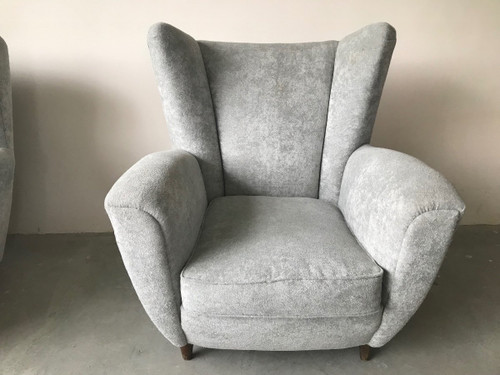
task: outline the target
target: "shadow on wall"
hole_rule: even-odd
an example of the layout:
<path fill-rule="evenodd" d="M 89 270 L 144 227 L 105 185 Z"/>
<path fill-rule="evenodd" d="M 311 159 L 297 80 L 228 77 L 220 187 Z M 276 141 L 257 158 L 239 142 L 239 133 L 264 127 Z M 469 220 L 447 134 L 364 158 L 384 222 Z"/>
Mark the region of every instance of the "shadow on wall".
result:
<path fill-rule="evenodd" d="M 391 71 L 384 92 L 371 143 L 377 146 L 391 148 L 417 157 L 445 175 L 455 186 L 467 205 L 467 209 L 462 223 L 478 223 L 499 214 L 493 207 L 483 204 L 487 198 L 485 192 L 492 190 L 491 179 L 486 170 L 481 170 L 478 166 L 491 165 L 491 161 L 483 160 L 485 155 L 478 151 L 480 136 L 474 126 L 477 122 L 476 114 L 469 111 L 471 102 L 475 100 L 467 87 L 461 84 L 459 80 L 451 81 L 441 75 L 433 75 L 428 71 L 419 76 L 419 69 L 416 67 L 410 71 Z"/>
<path fill-rule="evenodd" d="M 16 165 L 13 205 L 10 229 L 10 233 L 31 233 L 74 232 L 76 228 L 84 228 L 88 231 L 100 231 L 104 228 L 111 229 L 103 208 L 103 201 L 106 193 L 121 172 L 126 168 L 127 156 L 123 163 L 120 158 L 127 151 L 127 128 L 133 121 L 133 113 L 124 98 L 105 93 L 84 82 L 78 82 L 18 75 L 13 77 L 13 106 Z M 119 142 L 109 142 L 118 137 Z"/>

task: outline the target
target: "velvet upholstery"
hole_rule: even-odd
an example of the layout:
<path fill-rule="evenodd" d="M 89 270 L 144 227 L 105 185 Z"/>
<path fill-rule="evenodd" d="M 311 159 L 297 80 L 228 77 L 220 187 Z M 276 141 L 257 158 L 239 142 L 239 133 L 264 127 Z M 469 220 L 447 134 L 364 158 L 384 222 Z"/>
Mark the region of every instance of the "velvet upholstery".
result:
<path fill-rule="evenodd" d="M 4 251 L 5 242 L 8 230 L 12 199 L 12 194 L 14 175 L 15 162 L 13 145 L 12 103 L 9 58 L 7 46 L 4 40 L 0 37 L 0 260 L 2 259 Z"/>
<path fill-rule="evenodd" d="M 181 307 L 182 327 L 187 337 L 188 341 L 200 346 L 221 349 L 283 351 L 339 349 L 358 346 L 369 341 L 379 326 L 382 310 L 376 311 L 371 314 L 356 316 L 311 317 L 305 318 L 261 317 L 257 316 L 251 317 L 217 316 L 194 314 L 189 313 Z"/>
<path fill-rule="evenodd" d="M 251 44 L 198 41 L 168 24 L 154 24 L 149 34 L 149 45 L 165 113 L 175 143 L 181 150 L 153 154 L 140 161 L 121 177 L 106 197 L 106 208 L 111 219 L 126 268 L 143 305 L 156 326 L 177 347 L 187 343 L 216 348 L 268 350 L 301 350 L 341 348 L 365 344 L 381 347 L 400 331 L 427 295 L 465 206 L 453 188 L 439 173 L 408 155 L 368 146 L 381 93 L 395 41 L 395 30 L 385 22 L 368 26 L 337 42 L 289 44 Z"/>
<path fill-rule="evenodd" d="M 364 344 L 379 325 L 382 311 L 380 301 L 383 271 L 359 245 L 347 227 L 338 208 L 319 199 L 254 196 L 228 196 L 213 200 L 207 210 L 203 226 L 192 256 L 181 274 L 182 324 L 190 342 L 217 347 L 231 347 L 230 342 L 237 343 L 235 348 L 280 350 L 319 349 Z M 334 331 L 317 343 L 314 338 L 318 331 L 310 332 L 306 327 L 314 320 L 317 331 L 327 322 Z M 270 329 L 278 334 L 271 338 L 272 345 L 267 340 Z M 203 320 L 211 323 L 202 329 L 198 329 Z M 242 329 L 259 324 L 259 329 Z"/>
<path fill-rule="evenodd" d="M 226 195 L 257 195 L 317 197 L 322 148 L 336 46 L 336 42 L 293 44 L 255 44 L 199 42 L 204 59 L 216 117 L 221 151 Z"/>
<path fill-rule="evenodd" d="M 194 246 L 207 204 L 205 189 L 201 172 L 195 157 L 184 151 L 177 150 L 148 155 L 126 172 L 115 184 L 106 197 L 105 206 L 112 223 L 118 245 L 131 280 L 145 309 L 159 330 L 175 345 L 181 346 L 186 344 L 185 336 L 180 326 L 179 310 L 181 301 L 179 281 L 180 273 Z"/>
<path fill-rule="evenodd" d="M 203 227 L 191 258 L 181 274 L 181 292 L 184 309 L 190 313 L 231 316 L 304 317 L 359 316 L 379 311 L 382 279 L 382 270 L 359 245 L 347 227 L 338 208 L 319 199 L 254 196 L 228 196 L 213 200 L 207 210 Z"/>
<path fill-rule="evenodd" d="M 382 346 L 399 331 L 418 308 L 432 284 L 448 247 L 455 227 L 465 209 L 464 204 L 451 184 L 439 173 L 413 157 L 394 151 L 365 145 L 353 153 L 346 166 L 339 199 L 339 207 L 342 211 L 346 221 L 359 242 L 385 271 L 384 309 L 384 321 L 370 343 L 373 347 Z"/>
<path fill-rule="evenodd" d="M 203 61 L 199 46 L 193 38 L 172 26 L 165 24 L 158 24 L 151 27 L 148 36 L 148 43 L 154 70 L 162 99 L 164 113 L 171 132 L 171 137 L 175 145 L 179 148 L 189 152 L 197 158 L 204 179 L 208 201 L 224 194 L 221 158 L 218 138 L 211 96 Z"/>
<path fill-rule="evenodd" d="M 329 103 L 328 121 L 326 125 L 320 182 L 319 198 L 327 200 L 337 204 L 344 168 L 351 153 L 362 145 L 369 143 L 375 118 L 396 39 L 396 34 L 393 27 L 385 23 L 378 23 L 366 27 L 346 37 L 339 42 L 335 62 L 335 66 Z"/>

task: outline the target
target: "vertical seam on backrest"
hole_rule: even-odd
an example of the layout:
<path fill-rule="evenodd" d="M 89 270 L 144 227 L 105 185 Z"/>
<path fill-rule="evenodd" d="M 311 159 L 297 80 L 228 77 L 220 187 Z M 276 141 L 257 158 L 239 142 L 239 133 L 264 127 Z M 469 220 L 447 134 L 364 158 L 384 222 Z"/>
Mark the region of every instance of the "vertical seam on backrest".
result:
<path fill-rule="evenodd" d="M 333 83 L 333 78 L 335 70 L 335 65 L 336 55 L 338 48 L 339 42 L 337 42 L 335 46 L 335 51 L 333 57 L 332 69 L 330 87 L 328 98 L 326 115 L 325 119 L 325 123 L 323 137 L 321 152 L 320 157 L 320 164 L 319 169 L 318 180 L 317 199 L 319 199 L 321 186 L 321 181 L 322 167 L 324 155 L 325 142 L 329 116 L 330 110 L 330 100 L 332 91 Z"/>
<path fill-rule="evenodd" d="M 212 110 L 214 118 L 215 128 L 218 143 L 219 147 L 219 152 L 221 167 L 222 181 L 223 195 L 224 197 L 226 192 L 225 177 L 223 163 L 222 152 L 222 148 L 220 140 L 217 117 L 214 102 L 210 81 L 208 77 L 207 66 L 206 68 L 205 58 L 201 47 L 198 41 L 196 42 L 200 51 L 200 54 L 202 58 L 203 64 L 204 69 L 210 95 L 212 106 Z"/>

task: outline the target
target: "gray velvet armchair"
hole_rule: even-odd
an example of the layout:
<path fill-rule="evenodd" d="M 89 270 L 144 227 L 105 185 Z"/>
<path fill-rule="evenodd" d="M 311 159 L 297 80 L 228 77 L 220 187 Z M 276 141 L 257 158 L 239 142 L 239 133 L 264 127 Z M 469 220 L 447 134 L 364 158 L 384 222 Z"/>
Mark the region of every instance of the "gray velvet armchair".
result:
<path fill-rule="evenodd" d="M 168 24 L 155 24 L 147 37 L 167 121 L 177 150 L 154 153 L 142 159 L 119 179 L 108 194 L 105 203 L 127 271 L 148 315 L 167 339 L 180 348 L 185 359 L 191 358 L 193 344 L 209 348 L 284 351 L 331 349 L 360 346 L 362 359 L 368 359 L 370 347 L 381 347 L 400 331 L 422 302 L 434 280 L 465 206 L 445 177 L 411 156 L 368 145 L 396 37 L 394 29 L 384 22 L 365 27 L 340 41 L 296 44 L 253 44 L 198 41 Z"/>
<path fill-rule="evenodd" d="M 2 38 L 0 38 L 0 123 L 1 127 L 0 132 L 0 260 L 2 259 L 4 251 L 5 242 L 8 230 L 12 199 L 12 195 L 15 161 L 14 163 L 13 140 L 12 117 L 12 108 L 11 87 L 8 50 L 6 44 Z"/>

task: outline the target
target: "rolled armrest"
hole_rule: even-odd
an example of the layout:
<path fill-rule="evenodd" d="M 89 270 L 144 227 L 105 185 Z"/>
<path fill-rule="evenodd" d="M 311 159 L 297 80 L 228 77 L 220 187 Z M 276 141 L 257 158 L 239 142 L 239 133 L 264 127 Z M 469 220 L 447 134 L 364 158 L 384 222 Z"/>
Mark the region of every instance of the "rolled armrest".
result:
<path fill-rule="evenodd" d="M 425 298 L 439 269 L 457 224 L 465 210 L 464 204 L 451 184 L 439 173 L 417 159 L 399 152 L 365 145 L 356 150 L 349 159 L 344 172 L 339 199 L 339 206 L 349 227 L 360 243 L 373 258 L 384 270 L 384 312 L 381 325 L 369 344 L 377 347 L 385 344 L 404 326 Z"/>
<path fill-rule="evenodd" d="M 177 150 L 155 153 L 145 157 L 132 167 L 116 182 L 105 199 L 105 207 L 113 226 L 118 246 L 127 270 L 137 293 L 146 311 L 159 330 L 176 346 L 182 346 L 187 343 L 180 324 L 180 300 L 179 275 L 195 244 L 207 204 L 205 189 L 200 169 L 195 157 L 184 151 Z"/>

